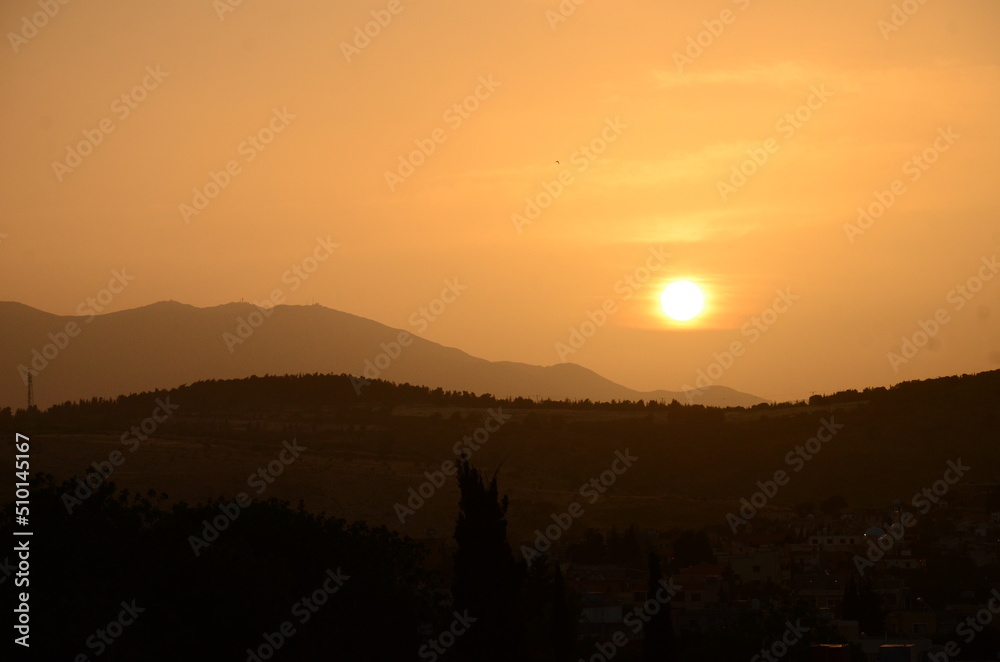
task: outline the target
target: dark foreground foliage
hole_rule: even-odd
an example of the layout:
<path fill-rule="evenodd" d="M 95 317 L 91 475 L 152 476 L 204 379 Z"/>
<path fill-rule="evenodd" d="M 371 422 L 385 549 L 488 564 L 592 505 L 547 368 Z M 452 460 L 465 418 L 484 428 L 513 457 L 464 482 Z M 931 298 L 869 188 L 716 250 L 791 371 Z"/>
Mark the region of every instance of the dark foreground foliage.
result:
<path fill-rule="evenodd" d="M 69 514 L 62 497 L 75 483 L 54 484 L 50 476 L 40 476 L 32 489 L 31 585 L 32 659 L 73 660 L 80 654 L 98 660 L 245 660 L 270 637 L 282 660 L 327 659 L 389 661 L 414 659 L 426 632 L 442 626 L 430 595 L 428 577 L 418 568 L 423 548 L 386 530 L 306 512 L 273 500 L 248 506 L 196 557 L 189 536 L 203 537 L 206 522 L 221 516 L 220 502 L 194 507 L 181 504 L 168 511 L 157 508 L 157 496 L 128 495 L 108 482 Z M 13 505 L 3 511 L 1 531 L 5 540 L 11 540 Z M 124 610 L 123 602 L 132 607 L 136 617 L 126 612 L 124 629 L 109 624 Z M 291 636 L 280 635 L 284 622 L 295 630 Z"/>

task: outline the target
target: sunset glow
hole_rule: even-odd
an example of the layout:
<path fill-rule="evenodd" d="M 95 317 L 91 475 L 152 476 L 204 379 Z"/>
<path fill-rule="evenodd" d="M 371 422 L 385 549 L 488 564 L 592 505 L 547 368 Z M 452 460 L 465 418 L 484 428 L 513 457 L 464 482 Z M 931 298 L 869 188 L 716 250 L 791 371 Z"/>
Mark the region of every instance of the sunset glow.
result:
<path fill-rule="evenodd" d="M 675 321 L 688 321 L 700 314 L 704 306 L 704 297 L 701 290 L 693 282 L 681 280 L 672 283 L 663 290 L 661 297 L 661 303 L 664 314 Z"/>
<path fill-rule="evenodd" d="M 4 0 L 0 62 L 0 430 L 8 473 L 0 506 L 1 572 L 19 587 L 6 616 L 27 659 L 121 660 L 573 661 L 993 659 L 1000 646 L 1000 462 L 997 447 L 1000 406 L 1000 0 L 493 0 L 106 0 Z"/>
<path fill-rule="evenodd" d="M 0 233 L 2 296 L 54 314 L 72 314 L 123 268 L 136 279 L 97 312 L 115 312 L 168 299 L 205 308 L 235 301 L 266 301 L 280 287 L 285 305 L 318 304 L 385 324 L 485 359 L 545 365 L 562 360 L 556 347 L 610 297 L 616 309 L 592 340 L 564 358 L 638 389 L 679 388 L 693 378 L 787 287 L 800 300 L 723 378 L 725 385 L 773 398 L 804 397 L 813 392 L 1000 367 L 1000 292 L 993 281 L 958 311 L 945 298 L 1000 249 L 993 161 L 1000 142 L 1000 57 L 995 38 L 1000 2 L 914 3 L 916 14 L 894 15 L 893 4 L 856 0 L 827 5 L 801 2 L 583 3 L 530 0 L 494 3 L 400 1 L 389 15 L 385 0 L 357 3 L 138 3 L 127 11 L 101 3 L 64 4 L 41 28 L 30 24 L 38 2 L 18 0 L 0 8 L 0 20 L 15 37 L 0 65 L 7 93 L 0 117 L 5 195 Z M 694 275 L 712 301 L 686 324 L 662 315 L 660 297 L 668 273 Z M 903 363 L 886 360 L 940 306 L 952 316 L 930 350 Z M 469 289 L 433 321 L 418 312 L 438 295 L 447 278 Z M 300 269 L 319 239 L 340 245 L 312 274 Z M 650 270 L 650 250 L 670 256 Z"/>

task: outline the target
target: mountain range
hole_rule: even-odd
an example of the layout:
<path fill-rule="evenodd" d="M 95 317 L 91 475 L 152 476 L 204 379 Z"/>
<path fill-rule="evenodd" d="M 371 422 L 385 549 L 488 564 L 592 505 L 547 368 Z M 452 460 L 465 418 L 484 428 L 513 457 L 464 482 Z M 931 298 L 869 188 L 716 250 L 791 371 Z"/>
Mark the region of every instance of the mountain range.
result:
<path fill-rule="evenodd" d="M 69 400 L 103 397 L 178 386 L 200 380 L 242 378 L 257 374 L 344 373 L 358 376 L 357 388 L 363 388 L 363 377 L 506 397 L 538 397 L 556 400 L 688 400 L 687 393 L 662 390 L 643 392 L 615 383 L 580 365 L 569 363 L 541 366 L 505 361 L 488 361 L 362 317 L 316 305 L 304 306 L 279 305 L 265 311 L 249 303 L 232 303 L 204 308 L 167 301 L 133 309 L 104 314 L 59 317 L 16 302 L 0 302 L 0 407 L 22 408 L 26 403 L 28 373 L 32 374 L 35 403 L 42 408 Z M 766 400 L 719 385 L 691 393 L 690 402 L 710 406 L 752 406 Z"/>

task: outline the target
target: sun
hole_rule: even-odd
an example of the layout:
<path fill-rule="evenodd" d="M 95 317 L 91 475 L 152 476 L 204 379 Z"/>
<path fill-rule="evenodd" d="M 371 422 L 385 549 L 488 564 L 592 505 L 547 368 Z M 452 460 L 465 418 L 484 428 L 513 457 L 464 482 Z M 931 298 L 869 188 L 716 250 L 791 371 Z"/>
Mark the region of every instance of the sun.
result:
<path fill-rule="evenodd" d="M 660 297 L 662 310 L 666 316 L 677 321 L 687 321 L 692 319 L 700 313 L 704 306 L 704 297 L 699 287 L 690 281 L 681 280 L 671 283 L 665 287 Z"/>

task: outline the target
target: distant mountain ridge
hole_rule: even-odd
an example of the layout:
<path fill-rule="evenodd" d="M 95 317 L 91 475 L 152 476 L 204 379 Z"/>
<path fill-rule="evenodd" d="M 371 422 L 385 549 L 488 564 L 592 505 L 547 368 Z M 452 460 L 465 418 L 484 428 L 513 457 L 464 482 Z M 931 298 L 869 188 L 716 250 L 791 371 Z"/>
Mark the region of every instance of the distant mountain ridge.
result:
<path fill-rule="evenodd" d="M 572 362 L 544 367 L 508 361 L 491 362 L 362 317 L 320 306 L 279 306 L 263 312 L 251 303 L 230 303 L 203 309 L 169 300 L 133 309 L 98 315 L 60 317 L 17 302 L 0 302 L 0 406 L 23 407 L 26 403 L 25 379 L 33 371 L 36 402 L 41 407 L 70 400 L 117 395 L 172 387 L 201 380 L 241 378 L 256 374 L 340 373 L 505 397 L 519 396 L 598 401 L 652 399 L 687 401 L 686 393 L 662 390 L 642 392 L 618 384 Z M 721 386 L 713 386 L 692 395 L 692 402 L 714 406 L 752 406 L 766 400 Z"/>

